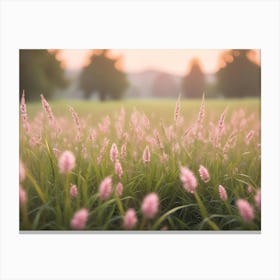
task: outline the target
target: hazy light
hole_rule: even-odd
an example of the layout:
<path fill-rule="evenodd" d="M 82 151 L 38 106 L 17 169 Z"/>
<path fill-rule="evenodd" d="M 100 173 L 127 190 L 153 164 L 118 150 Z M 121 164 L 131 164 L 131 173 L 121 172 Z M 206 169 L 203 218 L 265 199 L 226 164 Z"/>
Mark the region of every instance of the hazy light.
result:
<path fill-rule="evenodd" d="M 212 73 L 217 71 L 221 66 L 220 56 L 224 49 L 218 50 L 163 50 L 159 49 L 155 50 L 126 50 L 124 49 L 120 50 L 116 49 L 111 51 L 111 56 L 116 57 L 122 57 L 119 63 L 124 70 L 128 72 L 139 72 L 147 70 L 157 70 L 171 73 L 179 75 L 185 75 L 189 70 L 189 64 L 192 59 L 195 58 L 199 59 L 203 71 L 207 73 Z M 89 63 L 89 58 L 93 50 L 70 50 L 61 50 L 58 54 L 58 59 L 62 61 L 64 66 L 66 69 L 79 70 Z M 260 59 L 259 51 L 255 54 L 251 55 L 250 59 L 258 63 Z M 228 57 L 227 61 L 231 63 L 232 57 Z"/>

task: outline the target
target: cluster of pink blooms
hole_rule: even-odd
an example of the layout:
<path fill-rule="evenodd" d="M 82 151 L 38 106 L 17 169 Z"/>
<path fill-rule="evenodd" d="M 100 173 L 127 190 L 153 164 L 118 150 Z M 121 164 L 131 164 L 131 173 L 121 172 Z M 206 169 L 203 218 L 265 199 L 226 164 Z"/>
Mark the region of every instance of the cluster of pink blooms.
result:
<path fill-rule="evenodd" d="M 109 176 L 107 177 L 100 183 L 99 188 L 99 196 L 101 200 L 105 200 L 109 198 L 112 192 L 112 178 Z"/>
<path fill-rule="evenodd" d="M 195 192 L 198 185 L 197 180 L 192 171 L 186 167 L 181 166 L 180 169 L 181 175 L 180 173 L 180 178 L 186 191 L 191 192 L 189 193 L 193 193 Z"/>
<path fill-rule="evenodd" d="M 143 153 L 143 158 L 142 156 L 143 161 L 145 164 L 150 162 L 151 159 L 149 158 L 151 158 L 149 146 L 146 146 Z"/>
<path fill-rule="evenodd" d="M 182 141 L 178 140 L 178 128 L 182 119 L 181 112 L 180 95 L 176 103 L 174 114 L 174 123 L 169 126 L 165 126 L 162 121 L 155 129 L 151 129 L 148 117 L 134 109 L 130 119 L 131 134 L 124 129 L 125 121 L 125 112 L 123 107 L 118 115 L 115 126 L 110 129 L 111 119 L 107 115 L 95 128 L 91 128 L 86 133 L 86 138 L 94 148 L 98 149 L 95 158 L 98 165 L 110 158 L 111 175 L 104 178 L 99 184 L 98 193 L 100 201 L 107 200 L 112 194 L 116 197 L 122 196 L 124 189 L 122 182 L 124 177 L 129 176 L 131 170 L 127 170 L 126 157 L 131 156 L 136 162 L 140 162 L 147 167 L 151 164 L 151 155 L 153 160 L 157 157 L 167 170 L 169 157 L 172 161 L 172 155 L 181 155 L 183 145 L 192 143 L 195 137 L 204 143 L 211 143 L 224 156 L 223 160 L 227 159 L 230 152 L 238 140 L 238 133 L 251 119 L 245 117 L 245 111 L 239 111 L 231 120 L 233 128 L 230 135 L 224 138 L 225 133 L 231 130 L 225 123 L 226 109 L 222 113 L 218 122 L 214 121 L 210 123 L 207 137 L 202 129 L 205 116 L 205 99 L 204 94 L 196 123 L 181 131 Z M 66 134 L 62 142 L 65 148 L 64 150 L 57 141 L 52 148 L 57 159 L 59 172 L 68 176 L 76 168 L 76 159 L 74 154 L 78 153 L 79 148 L 71 144 Z M 214 175 L 210 176 L 208 169 L 202 164 L 195 172 L 184 166 L 180 166 L 180 178 L 183 188 L 189 193 L 194 194 L 198 189 L 199 181 L 205 182 L 201 186 L 213 181 Z M 246 190 L 250 200 L 240 198 L 235 202 L 240 215 L 244 222 L 251 222 L 255 219 L 254 204 L 256 209 L 261 209 L 261 190 L 248 185 Z M 145 196 L 141 205 L 142 216 L 146 219 L 152 219 L 157 216 L 160 204 L 158 194 L 152 192 Z M 22 123 L 31 146 L 40 144 L 42 139 L 42 131 L 37 135 L 30 135 L 30 125 L 28 120 L 24 92 L 21 99 L 21 111 Z M 89 210 L 84 207 L 74 214 L 70 224 L 72 229 L 85 229 L 88 220 Z M 126 230 L 135 228 L 138 222 L 136 209 L 128 208 L 123 217 L 123 226 Z M 27 194 L 22 183 L 25 179 L 26 175 L 25 167 L 20 160 L 19 171 L 19 198 L 21 206 L 26 204 Z M 60 121 L 60 126 L 64 121 L 55 118 L 51 108 L 46 99 L 41 94 L 41 101 L 52 128 Z M 69 108 L 78 132 L 77 138 L 81 139 L 84 128 L 78 115 L 73 108 Z M 246 136 L 240 138 L 248 145 L 255 139 L 258 132 L 256 127 L 250 130 L 246 130 Z M 227 206 L 230 200 L 225 186 L 219 185 L 217 191 L 221 200 Z M 79 193 L 77 185 L 71 184 L 68 188 L 68 193 L 71 197 L 73 203 L 77 198 Z M 81 152 L 85 159 L 90 158 L 89 147 L 81 142 Z M 109 151 L 110 138 L 108 132 L 115 128 L 117 137 L 116 143 L 113 142 Z M 130 150 L 131 137 L 139 149 Z M 38 126 L 43 127 L 42 117 L 40 116 Z M 116 178 L 118 183 L 112 186 Z M 35 128 L 32 125 L 32 133 Z M 250 203 L 252 197 L 254 203 Z M 102 136 L 99 141 L 98 135 Z M 158 133 L 163 130 L 163 134 Z M 168 143 L 169 149 L 166 149 Z"/>
<path fill-rule="evenodd" d="M 23 127 L 25 129 L 26 133 L 29 133 L 30 131 L 30 125 L 28 119 L 26 106 L 25 99 L 25 92 L 23 91 L 21 99 L 20 109 L 21 111 L 21 115 Z"/>
<path fill-rule="evenodd" d="M 72 198 L 74 198 L 78 196 L 78 190 L 77 186 L 72 184 L 70 188 L 70 194 Z"/>
<path fill-rule="evenodd" d="M 22 162 L 20 160 L 19 165 L 19 181 L 22 182 L 23 182 L 26 176 L 25 169 L 25 168 Z"/>
<path fill-rule="evenodd" d="M 120 178 L 122 177 L 123 173 L 122 165 L 121 164 L 119 160 L 116 160 L 115 163 L 115 174 Z"/>
<path fill-rule="evenodd" d="M 158 211 L 159 205 L 159 199 L 157 194 L 155 193 L 149 193 L 144 199 L 142 203 L 141 209 L 143 214 L 146 218 L 154 218 Z"/>
<path fill-rule="evenodd" d="M 137 217 L 136 213 L 134 209 L 131 208 L 127 210 L 124 217 L 124 228 L 130 230 L 134 228 L 137 223 L 138 220 Z"/>
<path fill-rule="evenodd" d="M 149 219 L 153 219 L 157 214 L 159 210 L 159 199 L 157 194 L 155 193 L 150 193 L 144 197 L 141 208 L 142 213 L 145 218 Z M 136 211 L 131 208 L 126 211 L 126 212 L 124 216 L 124 223 L 123 225 L 125 229 L 133 229 L 136 225 L 138 221 Z"/>
<path fill-rule="evenodd" d="M 19 198 L 20 204 L 21 206 L 25 205 L 27 200 L 27 196 L 26 192 L 20 184 L 19 189 Z"/>
<path fill-rule="evenodd" d="M 226 189 L 221 185 L 219 185 L 218 189 L 220 198 L 221 200 L 226 201 L 228 198 Z"/>
<path fill-rule="evenodd" d="M 75 124 L 78 132 L 77 136 L 77 140 L 80 141 L 81 133 L 81 126 L 80 119 L 76 111 L 70 106 L 69 105 L 69 109 L 70 111 Z"/>
<path fill-rule="evenodd" d="M 100 152 L 97 158 L 97 163 L 100 164 L 101 164 L 102 161 L 104 157 L 106 151 L 109 144 L 109 140 L 108 138 L 104 138 L 102 147 L 101 148 Z"/>
<path fill-rule="evenodd" d="M 258 189 L 254 198 L 255 200 L 255 202 L 258 208 L 261 209 L 261 191 L 262 190 Z"/>
<path fill-rule="evenodd" d="M 200 165 L 199 169 L 199 173 L 202 180 L 206 183 L 208 183 L 210 180 L 210 176 L 208 171 L 204 166 Z"/>
<path fill-rule="evenodd" d="M 84 208 L 83 208 L 79 210 L 78 210 L 74 215 L 71 221 L 71 228 L 75 230 L 81 230 L 85 229 L 89 214 L 88 209 Z"/>
<path fill-rule="evenodd" d="M 189 192 L 193 194 L 196 190 L 198 185 L 196 178 L 191 170 L 186 167 L 181 167 L 180 169 L 181 175 L 180 173 L 180 178 L 184 188 Z M 249 222 L 253 221 L 255 216 L 254 213 L 254 209 L 247 200 L 243 199 L 238 199 L 236 202 L 237 207 L 240 215 L 245 222 Z M 204 182 L 209 182 L 210 178 L 209 172 L 208 171 L 204 166 L 200 165 L 199 169 L 199 173 L 201 178 Z M 221 185 L 219 185 L 218 188 L 219 195 L 221 200 L 223 201 L 227 201 L 228 197 L 226 189 Z M 261 207 L 261 193 L 260 189 L 258 189 L 254 197 L 256 205 L 260 210 Z M 248 186 L 250 192 L 252 192 L 251 186 Z"/>
<path fill-rule="evenodd" d="M 50 105 L 49 104 L 42 94 L 40 95 L 41 99 L 41 102 L 44 109 L 48 117 L 50 125 L 53 127 L 57 126 L 56 125 L 56 123 L 55 118 Z"/>
<path fill-rule="evenodd" d="M 179 94 L 178 99 L 176 103 L 174 114 L 174 119 L 176 125 L 178 121 L 180 116 L 180 100 L 181 96 Z"/>
<path fill-rule="evenodd" d="M 114 143 L 113 143 L 110 150 L 110 158 L 112 162 L 115 162 L 118 158 L 118 153 L 119 155 L 117 145 Z"/>
<path fill-rule="evenodd" d="M 123 185 L 120 181 L 116 186 L 115 193 L 119 198 L 122 194 L 123 192 Z"/>
<path fill-rule="evenodd" d="M 64 174 L 68 173 L 74 169 L 75 165 L 75 157 L 71 151 L 65 151 L 60 155 L 58 164 L 60 173 Z"/>
<path fill-rule="evenodd" d="M 21 184 L 19 186 L 19 201 L 21 206 L 25 205 L 27 200 L 27 195 L 25 190 Z M 25 168 L 22 162 L 20 160 L 19 165 L 19 182 L 22 183 L 25 179 L 26 175 Z"/>
<path fill-rule="evenodd" d="M 245 222 L 249 222 L 253 221 L 254 217 L 254 210 L 253 208 L 247 200 L 243 199 L 238 199 L 236 203 L 237 206 L 239 211 L 240 215 Z"/>

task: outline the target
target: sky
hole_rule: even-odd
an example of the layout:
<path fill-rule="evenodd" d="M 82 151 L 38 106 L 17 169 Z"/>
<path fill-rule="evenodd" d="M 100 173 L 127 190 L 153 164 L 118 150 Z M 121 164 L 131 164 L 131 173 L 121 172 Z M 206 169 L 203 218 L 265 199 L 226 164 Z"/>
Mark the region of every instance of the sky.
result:
<path fill-rule="evenodd" d="M 185 75 L 189 69 L 189 64 L 193 58 L 198 58 L 200 61 L 202 70 L 207 73 L 214 73 L 220 69 L 219 57 L 224 50 L 162 50 L 158 49 L 154 50 L 146 49 L 148 50 L 121 50 L 115 49 L 111 51 L 111 55 L 115 57 L 121 56 L 122 69 L 127 72 L 139 72 L 147 70 L 157 70 L 179 75 Z M 68 49 L 66 50 L 61 50 L 58 57 L 63 63 L 65 68 L 71 70 L 79 70 L 88 63 L 88 59 L 92 50 L 72 50 Z"/>

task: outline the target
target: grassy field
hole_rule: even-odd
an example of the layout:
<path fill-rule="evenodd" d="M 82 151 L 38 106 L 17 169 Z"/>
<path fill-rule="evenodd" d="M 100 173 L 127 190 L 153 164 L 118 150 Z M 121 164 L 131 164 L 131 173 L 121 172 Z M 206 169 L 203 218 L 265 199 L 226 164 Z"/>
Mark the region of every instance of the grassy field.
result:
<path fill-rule="evenodd" d="M 260 186 L 261 179 L 260 136 L 260 99 L 222 100 L 148 100 L 100 103 L 92 101 L 60 101 L 47 103 L 44 98 L 43 103 L 21 104 L 20 137 L 20 230 L 260 230 L 261 225 Z"/>

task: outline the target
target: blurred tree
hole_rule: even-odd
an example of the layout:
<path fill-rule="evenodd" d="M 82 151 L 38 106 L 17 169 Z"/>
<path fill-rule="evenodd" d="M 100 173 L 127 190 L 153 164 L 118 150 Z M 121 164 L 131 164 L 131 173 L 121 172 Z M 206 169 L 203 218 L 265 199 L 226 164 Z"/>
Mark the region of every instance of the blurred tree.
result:
<path fill-rule="evenodd" d="M 253 56 L 252 55 L 253 50 L 249 50 L 233 49 L 223 53 L 221 59 L 221 69 L 217 72 L 218 84 L 218 89 L 227 97 L 237 97 L 256 96 L 260 96 L 261 86 L 261 70 L 259 65 L 254 62 L 249 58 Z"/>
<path fill-rule="evenodd" d="M 56 88 L 64 88 L 68 85 L 68 81 L 66 79 L 64 75 L 64 71 L 62 67 L 61 62 L 56 59 L 58 51 L 54 50 L 53 51 L 43 50 L 25 50 L 21 49 L 19 54 L 20 58 L 20 95 L 24 89 L 26 91 L 26 100 L 39 100 L 41 94 L 43 93 L 46 98 L 50 99 L 52 96 Z"/>
<path fill-rule="evenodd" d="M 205 76 L 200 66 L 200 63 L 198 59 L 195 58 L 191 61 L 190 66 L 190 71 L 182 80 L 182 90 L 183 96 L 185 96 L 191 98 L 201 98 L 206 86 Z"/>
<path fill-rule="evenodd" d="M 154 81 L 152 90 L 153 92 L 153 96 L 158 97 L 177 97 L 179 92 L 179 89 L 173 76 L 169 74 L 165 73 L 161 73 L 159 74 L 158 74 Z"/>
<path fill-rule="evenodd" d="M 108 55 L 108 50 L 101 50 L 93 53 L 91 57 L 89 65 L 84 68 L 81 74 L 80 79 L 80 87 L 84 92 L 85 97 L 89 98 L 94 91 L 98 92 L 100 100 L 103 101 L 109 98 L 114 99 L 121 99 L 125 91 L 128 86 L 128 82 L 126 74 L 117 68 L 119 62 L 119 58 L 110 58 Z"/>

